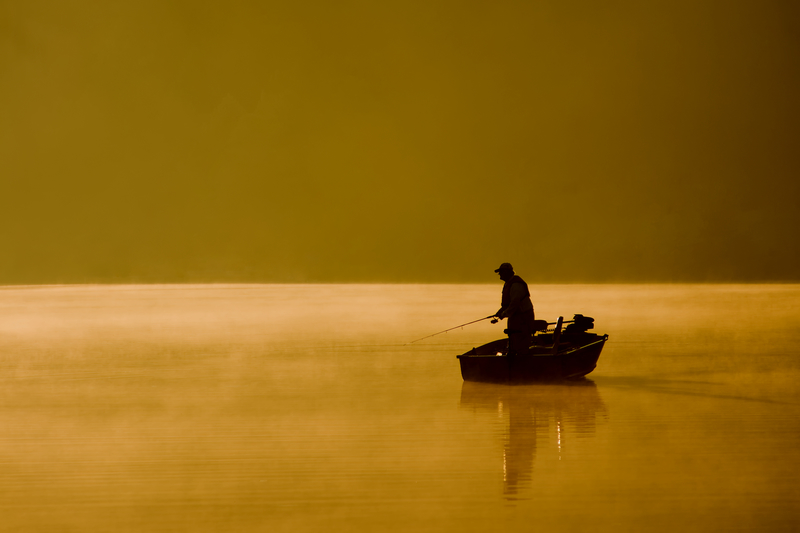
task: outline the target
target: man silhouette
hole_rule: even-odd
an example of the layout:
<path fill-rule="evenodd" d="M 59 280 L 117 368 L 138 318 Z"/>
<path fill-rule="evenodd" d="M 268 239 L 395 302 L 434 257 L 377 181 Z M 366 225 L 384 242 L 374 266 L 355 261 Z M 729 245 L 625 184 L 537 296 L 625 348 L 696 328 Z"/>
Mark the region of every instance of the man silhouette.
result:
<path fill-rule="evenodd" d="M 508 318 L 506 332 L 509 338 L 507 353 L 509 356 L 526 354 L 532 343 L 532 338 L 534 331 L 534 310 L 527 284 L 521 277 L 515 275 L 513 267 L 510 263 L 503 263 L 495 271 L 505 283 L 502 290 L 501 307 L 495 315 L 498 319 Z"/>

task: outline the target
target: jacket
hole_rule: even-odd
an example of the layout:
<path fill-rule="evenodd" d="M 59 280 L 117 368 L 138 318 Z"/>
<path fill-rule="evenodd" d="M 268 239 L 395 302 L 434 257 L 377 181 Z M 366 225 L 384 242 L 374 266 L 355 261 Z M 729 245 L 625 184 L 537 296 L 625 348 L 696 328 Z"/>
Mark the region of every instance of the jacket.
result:
<path fill-rule="evenodd" d="M 515 275 L 504 283 L 502 293 L 501 308 L 496 315 L 501 318 L 508 318 L 508 328 L 515 330 L 519 329 L 526 330 L 533 327 L 534 315 L 534 310 L 527 284 L 521 277 Z"/>

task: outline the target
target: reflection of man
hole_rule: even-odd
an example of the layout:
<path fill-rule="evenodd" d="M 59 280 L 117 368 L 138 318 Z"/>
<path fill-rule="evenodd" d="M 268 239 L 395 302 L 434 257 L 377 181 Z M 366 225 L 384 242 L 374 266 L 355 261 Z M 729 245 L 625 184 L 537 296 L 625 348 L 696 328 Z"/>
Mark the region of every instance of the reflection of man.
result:
<path fill-rule="evenodd" d="M 534 311 L 527 284 L 519 276 L 515 275 L 512 265 L 508 263 L 503 263 L 495 271 L 505 283 L 502 290 L 502 300 L 501 307 L 495 315 L 498 319 L 508 318 L 506 333 L 509 337 L 508 350 L 508 355 L 526 354 L 532 343 L 532 337 L 534 330 Z"/>

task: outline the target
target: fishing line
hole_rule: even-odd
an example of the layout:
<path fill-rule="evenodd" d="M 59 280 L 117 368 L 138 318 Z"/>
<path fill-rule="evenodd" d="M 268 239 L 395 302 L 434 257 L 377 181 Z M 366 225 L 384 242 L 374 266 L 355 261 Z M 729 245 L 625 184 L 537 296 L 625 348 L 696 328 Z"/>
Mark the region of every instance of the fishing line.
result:
<path fill-rule="evenodd" d="M 495 318 L 495 315 L 491 315 L 486 317 L 469 322 L 456 326 L 447 329 L 409 342 L 403 346 L 422 340 L 456 329 L 461 328 L 465 326 L 485 320 Z"/>

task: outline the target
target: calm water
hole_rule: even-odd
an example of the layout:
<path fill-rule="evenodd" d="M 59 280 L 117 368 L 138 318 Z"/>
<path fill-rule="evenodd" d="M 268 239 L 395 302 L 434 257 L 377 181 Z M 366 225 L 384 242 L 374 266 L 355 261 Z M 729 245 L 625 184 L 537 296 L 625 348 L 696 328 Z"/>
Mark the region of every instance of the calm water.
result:
<path fill-rule="evenodd" d="M 483 286 L 269 285 L 25 287 L 0 289 L 0 530 L 33 532 L 146 531 L 641 531 L 797 531 L 800 522 L 800 285 L 531 286 L 538 319 L 581 313 L 596 317 L 596 332 L 611 335 L 596 370 L 584 384 L 507 387 L 462 383 L 455 354 L 502 336 L 502 325 L 485 322 L 406 346 L 407 341 L 493 313 L 499 305 L 500 284 Z"/>

